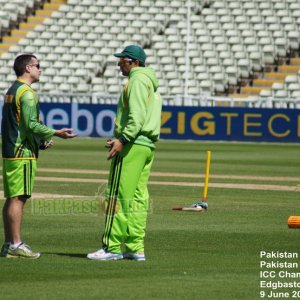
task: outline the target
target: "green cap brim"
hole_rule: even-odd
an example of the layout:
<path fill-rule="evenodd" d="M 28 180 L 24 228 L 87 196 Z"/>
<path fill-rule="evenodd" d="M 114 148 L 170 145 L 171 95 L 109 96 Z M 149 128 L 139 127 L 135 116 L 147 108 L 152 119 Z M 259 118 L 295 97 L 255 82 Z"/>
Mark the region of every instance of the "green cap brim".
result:
<path fill-rule="evenodd" d="M 116 56 L 114 57 L 128 57 L 123 53 L 116 53 L 112 55 Z"/>

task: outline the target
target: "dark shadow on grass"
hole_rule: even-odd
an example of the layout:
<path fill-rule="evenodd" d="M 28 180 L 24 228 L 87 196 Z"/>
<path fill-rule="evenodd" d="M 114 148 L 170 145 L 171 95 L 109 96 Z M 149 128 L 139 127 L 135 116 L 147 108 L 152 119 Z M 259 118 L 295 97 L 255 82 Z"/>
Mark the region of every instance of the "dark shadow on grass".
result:
<path fill-rule="evenodd" d="M 48 254 L 50 255 L 65 256 L 77 258 L 85 258 L 86 260 L 87 255 L 86 253 L 82 254 L 83 253 L 65 253 L 49 252 L 43 252 L 42 255 L 48 255 Z"/>

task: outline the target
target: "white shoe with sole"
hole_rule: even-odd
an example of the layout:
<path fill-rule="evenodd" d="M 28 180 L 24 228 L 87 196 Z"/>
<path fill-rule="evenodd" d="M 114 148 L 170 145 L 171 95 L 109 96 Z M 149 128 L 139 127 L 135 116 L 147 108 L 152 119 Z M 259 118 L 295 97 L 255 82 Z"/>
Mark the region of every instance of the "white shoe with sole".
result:
<path fill-rule="evenodd" d="M 119 260 L 123 259 L 123 255 L 122 254 L 105 251 L 105 250 L 101 248 L 95 252 L 91 253 L 90 252 L 87 256 L 88 259 L 95 260 L 100 260 L 104 261 L 113 260 Z"/>
<path fill-rule="evenodd" d="M 123 254 L 124 258 L 124 259 L 128 259 L 138 261 L 144 261 L 146 260 L 145 255 L 144 253 L 139 253 L 127 252 Z"/>
<path fill-rule="evenodd" d="M 41 254 L 37 252 L 33 252 L 30 247 L 26 244 L 22 242 L 17 248 L 15 248 L 11 245 L 12 246 L 9 246 L 7 255 L 5 256 L 8 258 L 15 258 L 20 257 L 18 258 L 34 259 L 38 259 L 41 255 Z"/>

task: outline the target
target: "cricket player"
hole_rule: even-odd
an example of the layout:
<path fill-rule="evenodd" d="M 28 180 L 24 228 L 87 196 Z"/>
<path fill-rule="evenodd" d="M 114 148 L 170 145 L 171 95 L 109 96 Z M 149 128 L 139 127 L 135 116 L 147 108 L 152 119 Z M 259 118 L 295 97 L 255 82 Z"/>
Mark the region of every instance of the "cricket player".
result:
<path fill-rule="evenodd" d="M 4 98 L 4 103 L 2 115 L 2 146 L 3 168 L 3 177 L 4 195 L 6 199 L 3 209 L 3 217 L 5 240 L 1 250 L 1 255 L 8 258 L 15 257 L 19 257 L 35 259 L 40 257 L 40 253 L 32 251 L 30 247 L 21 240 L 21 228 L 23 209 L 26 202 L 31 196 L 34 184 L 36 169 L 36 161 L 38 157 L 40 147 L 44 149 L 53 146 L 52 137 L 55 136 L 66 139 L 75 137 L 76 135 L 72 133 L 72 129 L 67 128 L 59 130 L 54 130 L 40 123 L 39 106 L 38 96 L 35 91 L 31 88 L 31 83 L 38 82 L 41 74 L 40 64 L 36 56 L 29 54 L 23 54 L 15 58 L 13 66 L 17 79 L 8 90 Z"/>
<path fill-rule="evenodd" d="M 147 188 L 147 184 L 155 152 L 155 144 L 159 138 L 162 102 L 161 96 L 158 92 L 158 81 L 152 68 L 145 67 L 146 55 L 143 49 L 136 45 L 129 45 L 120 53 L 113 54 L 120 59 L 118 65 L 123 75 L 129 79 L 120 96 L 115 123 L 114 138 L 107 141 L 108 153 L 108 159 L 112 159 L 108 184 L 106 191 L 106 217 L 101 249 L 87 255 L 90 260 L 117 260 L 125 258 L 140 261 L 145 261 L 144 244 L 149 195 Z"/>

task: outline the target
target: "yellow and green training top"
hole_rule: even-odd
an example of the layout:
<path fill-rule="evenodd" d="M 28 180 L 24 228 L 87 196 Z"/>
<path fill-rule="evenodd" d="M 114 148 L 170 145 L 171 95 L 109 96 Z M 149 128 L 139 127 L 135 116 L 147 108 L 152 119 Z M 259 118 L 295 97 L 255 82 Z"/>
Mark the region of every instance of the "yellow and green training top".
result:
<path fill-rule="evenodd" d="M 129 74 L 129 80 L 123 91 L 120 95 L 115 123 L 114 136 L 135 144 L 147 146 L 151 148 L 155 148 L 155 142 L 159 139 L 162 104 L 162 98 L 158 91 L 158 80 L 153 69 L 149 67 L 135 67 L 137 68 L 132 68 Z"/>
<path fill-rule="evenodd" d="M 2 125 L 1 129 L 2 139 L 2 155 L 3 159 L 34 159 L 38 158 L 39 144 L 41 140 L 50 140 L 54 134 L 55 130 L 49 128 L 41 123 L 39 119 L 39 102 L 37 94 L 30 86 L 23 82 L 16 80 L 7 92 L 4 98 L 4 104 L 2 114 Z"/>

